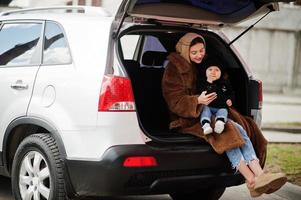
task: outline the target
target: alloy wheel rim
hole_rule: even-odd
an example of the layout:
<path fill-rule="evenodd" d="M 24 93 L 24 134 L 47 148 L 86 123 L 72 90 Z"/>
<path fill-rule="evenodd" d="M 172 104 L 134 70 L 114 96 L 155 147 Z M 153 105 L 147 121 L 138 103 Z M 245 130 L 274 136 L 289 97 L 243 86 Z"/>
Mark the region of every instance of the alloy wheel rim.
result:
<path fill-rule="evenodd" d="M 51 182 L 50 171 L 47 163 L 45 159 L 42 154 L 36 151 L 29 151 L 24 157 L 21 163 L 20 171 L 19 176 L 19 187 L 21 196 L 23 200 L 48 200 L 50 195 L 51 187 Z"/>

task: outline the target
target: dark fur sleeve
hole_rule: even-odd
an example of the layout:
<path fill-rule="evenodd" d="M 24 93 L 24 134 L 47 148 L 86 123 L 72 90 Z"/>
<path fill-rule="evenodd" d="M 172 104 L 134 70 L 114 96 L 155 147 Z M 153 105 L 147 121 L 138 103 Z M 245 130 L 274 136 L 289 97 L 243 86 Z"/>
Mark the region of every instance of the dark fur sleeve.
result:
<path fill-rule="evenodd" d="M 180 73 L 176 70 L 178 69 L 172 64 L 170 62 L 167 66 L 163 76 L 162 83 L 162 90 L 164 98 L 168 105 L 170 111 L 178 115 L 179 116 L 187 118 L 195 118 L 199 116 L 201 111 L 201 106 L 198 104 L 197 95 L 190 95 L 188 94 L 187 89 L 183 84 Z"/>

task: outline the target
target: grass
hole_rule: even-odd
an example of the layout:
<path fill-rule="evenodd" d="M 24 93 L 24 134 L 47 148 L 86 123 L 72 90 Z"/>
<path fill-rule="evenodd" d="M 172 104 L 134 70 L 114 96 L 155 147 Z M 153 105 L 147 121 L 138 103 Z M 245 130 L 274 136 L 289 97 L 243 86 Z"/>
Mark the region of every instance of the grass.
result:
<path fill-rule="evenodd" d="M 272 172 L 283 172 L 287 175 L 289 182 L 291 182 L 300 186 L 301 186 L 301 144 L 269 144 L 268 147 L 268 151 L 266 164 L 265 169 Z"/>
<path fill-rule="evenodd" d="M 301 122 L 268 122 L 270 123 L 265 123 L 262 125 L 269 126 L 274 126 L 278 127 L 276 126 L 280 127 L 282 126 L 285 127 L 296 127 L 301 126 Z"/>

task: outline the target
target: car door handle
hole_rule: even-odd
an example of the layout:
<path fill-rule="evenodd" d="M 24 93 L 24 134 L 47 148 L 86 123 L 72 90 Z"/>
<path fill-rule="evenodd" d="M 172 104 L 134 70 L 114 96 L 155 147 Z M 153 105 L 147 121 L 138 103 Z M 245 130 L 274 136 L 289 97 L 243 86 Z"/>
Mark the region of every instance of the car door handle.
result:
<path fill-rule="evenodd" d="M 11 85 L 12 90 L 13 89 L 20 90 L 24 90 L 28 89 L 28 84 L 25 84 L 21 81 L 23 80 L 18 80 L 17 82 Z"/>

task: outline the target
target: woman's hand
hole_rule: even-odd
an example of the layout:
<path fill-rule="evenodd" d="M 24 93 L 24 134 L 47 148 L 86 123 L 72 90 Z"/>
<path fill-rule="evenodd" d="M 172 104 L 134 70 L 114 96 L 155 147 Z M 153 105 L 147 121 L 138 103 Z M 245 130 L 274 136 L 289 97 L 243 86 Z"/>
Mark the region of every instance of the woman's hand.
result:
<path fill-rule="evenodd" d="M 209 105 L 215 98 L 216 100 L 217 95 L 214 91 L 214 93 L 209 93 L 211 94 L 206 95 L 207 92 L 205 91 L 204 90 L 198 98 L 198 104 Z"/>

